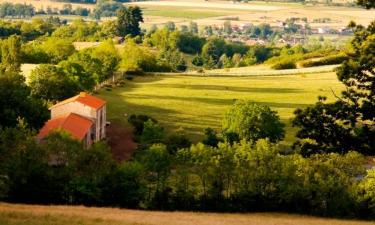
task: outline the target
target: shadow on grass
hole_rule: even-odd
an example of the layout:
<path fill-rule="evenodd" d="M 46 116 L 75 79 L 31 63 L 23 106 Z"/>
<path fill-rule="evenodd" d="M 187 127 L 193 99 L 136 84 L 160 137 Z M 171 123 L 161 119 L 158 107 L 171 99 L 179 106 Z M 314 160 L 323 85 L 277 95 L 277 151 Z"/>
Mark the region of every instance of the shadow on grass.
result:
<path fill-rule="evenodd" d="M 299 93 L 303 92 L 303 90 L 294 88 L 267 88 L 245 87 L 240 87 L 221 85 L 209 85 L 187 84 L 185 85 L 181 84 L 153 84 L 153 86 L 163 88 L 173 88 L 182 89 L 203 90 L 207 90 L 222 91 L 220 90 L 235 92 L 257 93 Z"/>
<path fill-rule="evenodd" d="M 160 100 L 169 100 L 182 101 L 181 105 L 184 102 L 197 102 L 206 104 L 217 105 L 227 105 L 228 107 L 234 103 L 237 99 L 236 98 L 230 99 L 214 98 L 196 97 L 192 97 L 170 96 L 162 96 L 158 95 L 158 96 L 151 95 L 129 94 L 125 96 L 137 99 L 149 99 L 156 98 Z M 253 102 L 264 105 L 267 105 L 271 107 L 280 108 L 304 108 L 311 105 L 312 104 L 296 103 L 287 103 L 271 102 L 267 102 L 253 101 Z"/>

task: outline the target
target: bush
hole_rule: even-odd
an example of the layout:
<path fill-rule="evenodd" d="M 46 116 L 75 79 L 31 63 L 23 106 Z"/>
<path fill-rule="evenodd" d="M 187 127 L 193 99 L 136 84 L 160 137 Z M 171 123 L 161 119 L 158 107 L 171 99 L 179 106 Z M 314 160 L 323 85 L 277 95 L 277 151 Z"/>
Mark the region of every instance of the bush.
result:
<path fill-rule="evenodd" d="M 282 61 L 273 65 L 272 68 L 273 69 L 279 70 L 288 69 L 295 69 L 296 67 L 296 66 L 295 62 L 294 62 L 290 60 L 285 60 L 283 61 Z"/>
<path fill-rule="evenodd" d="M 257 141 L 258 139 L 267 138 L 272 142 L 276 142 L 282 139 L 285 133 L 284 129 L 284 124 L 280 122 L 280 119 L 276 112 L 272 110 L 267 106 L 263 105 L 259 105 L 255 103 L 248 100 L 237 100 L 234 104 L 226 113 L 223 120 L 222 124 L 223 132 L 226 133 L 230 132 L 233 133 L 237 133 L 240 139 L 245 139 L 251 141 Z M 233 138 L 234 136 L 232 133 L 231 135 Z"/>
<path fill-rule="evenodd" d="M 149 120 L 150 120 L 155 123 L 158 121 L 146 115 L 137 115 L 133 114 L 128 118 L 128 122 L 134 127 L 134 134 L 137 135 L 141 135 L 143 131 L 144 127 L 144 123 Z"/>
<path fill-rule="evenodd" d="M 338 54 L 336 55 L 335 55 L 324 57 L 316 61 L 310 60 L 308 60 L 301 62 L 301 66 L 304 67 L 312 67 L 316 66 L 329 65 L 340 64 L 348 58 L 345 54 Z"/>

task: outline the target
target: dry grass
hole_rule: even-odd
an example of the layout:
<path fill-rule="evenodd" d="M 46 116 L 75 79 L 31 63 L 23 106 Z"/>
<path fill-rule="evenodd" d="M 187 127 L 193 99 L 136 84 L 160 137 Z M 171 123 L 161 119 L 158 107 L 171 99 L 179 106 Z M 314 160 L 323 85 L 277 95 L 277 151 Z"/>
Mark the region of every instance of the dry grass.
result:
<path fill-rule="evenodd" d="M 64 4 L 68 4 L 65 2 L 60 2 L 48 0 L 0 0 L 0 3 L 6 2 L 15 3 L 19 3 L 24 4 L 24 3 L 28 4 L 32 4 L 36 9 L 39 9 L 44 8 L 46 11 L 47 7 L 48 7 L 61 9 Z M 87 4 L 69 3 L 71 4 L 73 8 L 81 7 L 91 9 L 93 9 L 94 5 L 92 4 Z"/>
<path fill-rule="evenodd" d="M 335 28 L 345 27 L 352 20 L 360 24 L 367 25 L 374 19 L 375 10 L 368 10 L 357 8 L 343 7 L 302 5 L 293 3 L 261 2 L 238 3 L 234 4 L 230 1 L 215 1 L 193 0 L 169 1 L 152 1 L 129 3 L 138 5 L 145 9 L 146 27 L 148 23 L 155 23 L 154 16 L 158 16 L 165 17 L 165 20 L 159 22 L 173 21 L 179 25 L 188 23 L 192 19 L 202 26 L 207 25 L 223 25 L 223 20 L 227 17 L 238 17 L 238 20 L 232 21 L 232 24 L 251 23 L 257 24 L 262 23 L 268 23 L 277 27 L 278 21 L 282 21 L 292 17 L 307 17 L 311 27 L 323 27 L 327 26 Z M 333 21 L 324 24 L 320 23 L 312 23 L 312 20 L 319 18 L 329 18 Z M 181 17 L 186 19 L 181 21 Z M 218 16 L 214 17 L 216 13 Z"/>
<path fill-rule="evenodd" d="M 167 212 L 131 210 L 126 210 L 114 208 L 92 208 L 80 206 L 49 206 L 27 205 L 12 204 L 0 203 L 0 224 L 5 225 L 45 225 L 43 224 L 66 225 L 80 224 L 89 225 L 105 225 L 109 224 L 114 225 L 189 225 L 193 224 L 198 225 L 266 225 L 370 225 L 375 223 L 362 221 L 330 219 L 307 216 L 295 215 L 276 213 L 247 213 L 249 214 L 207 213 L 177 212 Z"/>

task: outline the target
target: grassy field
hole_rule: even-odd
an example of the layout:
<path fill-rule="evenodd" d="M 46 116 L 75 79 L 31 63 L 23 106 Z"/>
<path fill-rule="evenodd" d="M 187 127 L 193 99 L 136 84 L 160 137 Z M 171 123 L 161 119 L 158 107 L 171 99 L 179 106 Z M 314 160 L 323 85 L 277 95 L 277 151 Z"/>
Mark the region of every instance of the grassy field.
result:
<path fill-rule="evenodd" d="M 113 208 L 99 208 L 76 206 L 48 206 L 24 205 L 0 203 L 0 224 L 5 225 L 77 225 L 138 225 L 234 225 L 296 225 L 374 225 L 375 223 L 362 221 L 330 219 L 306 216 L 275 213 L 250 213 L 246 214 L 206 213 L 176 212 L 141 211 L 137 210 L 125 210 Z"/>
<path fill-rule="evenodd" d="M 196 19 L 200 19 L 212 17 L 215 17 L 231 15 L 238 13 L 248 13 L 248 12 L 240 10 L 235 10 L 213 9 L 207 9 L 195 7 L 181 7 L 177 9 L 175 8 L 177 7 L 169 6 L 156 6 L 150 5 L 148 6 L 143 6 L 141 7 L 145 16 L 154 16 L 174 18 L 182 18 L 191 20 Z"/>
<path fill-rule="evenodd" d="M 204 129 L 208 127 L 219 129 L 223 115 L 236 99 L 249 99 L 260 104 L 265 104 L 277 110 L 283 122 L 287 124 L 287 130 L 286 143 L 291 143 L 294 139 L 295 129 L 290 126 L 290 121 L 296 108 L 303 108 L 314 103 L 319 95 L 325 95 L 333 99 L 331 89 L 338 93 L 343 87 L 336 77 L 335 72 L 300 75 L 231 77 L 227 76 L 195 76 L 167 75 L 136 77 L 133 81 L 126 81 L 125 87 L 118 87 L 111 90 L 102 90 L 98 95 L 108 101 L 107 107 L 109 120 L 127 126 L 127 117 L 131 114 L 145 114 L 153 117 L 159 121 L 169 132 L 184 131 L 195 141 L 200 140 Z"/>
<path fill-rule="evenodd" d="M 212 25 L 222 25 L 224 20 L 228 17 L 236 17 L 231 24 L 254 23 L 252 24 L 268 23 L 273 26 L 277 26 L 279 22 L 292 17 L 308 18 L 311 27 L 315 28 L 320 27 L 327 27 L 338 28 L 345 27 L 352 20 L 363 25 L 369 24 L 374 18 L 375 10 L 368 10 L 351 7 L 341 7 L 318 5 L 274 2 L 259 2 L 249 1 L 249 3 L 237 3 L 235 4 L 231 1 L 222 1 L 214 0 L 210 1 L 198 0 L 180 0 L 170 1 L 167 0 L 163 1 L 150 1 L 126 3 L 127 4 L 139 5 L 144 11 L 145 17 L 145 24 L 142 26 L 146 27 L 150 24 L 161 24 L 167 21 L 173 21 L 178 25 L 186 24 L 192 19 L 201 26 Z M 332 20 L 327 23 L 317 23 L 312 20 L 320 18 L 329 18 Z M 154 19 L 157 15 L 157 20 Z"/>

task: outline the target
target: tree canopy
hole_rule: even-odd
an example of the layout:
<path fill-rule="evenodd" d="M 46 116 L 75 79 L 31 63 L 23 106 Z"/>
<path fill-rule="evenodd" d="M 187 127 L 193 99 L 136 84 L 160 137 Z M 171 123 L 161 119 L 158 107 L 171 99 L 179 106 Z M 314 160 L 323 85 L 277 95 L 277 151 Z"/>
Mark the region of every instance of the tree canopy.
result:
<path fill-rule="evenodd" d="M 354 149 L 365 154 L 374 154 L 375 144 L 375 105 L 375 57 L 373 53 L 375 52 L 375 20 L 366 28 L 360 25 L 350 24 L 355 31 L 355 36 L 351 43 L 352 51 L 348 53 L 348 59 L 338 68 L 337 73 L 338 79 L 346 86 L 346 90 L 342 92 L 341 96 L 335 95 L 336 101 L 333 103 L 326 103 L 324 96 L 314 107 L 309 107 L 303 110 L 299 109 L 295 111 L 296 117 L 293 122 L 294 125 L 300 127 L 297 137 L 301 139 L 296 143 L 306 155 L 323 151 L 344 153 Z"/>
<path fill-rule="evenodd" d="M 227 112 L 223 120 L 222 127 L 224 133 L 228 133 L 232 132 L 238 134 L 240 139 L 245 139 L 251 141 L 257 141 L 258 139 L 267 138 L 271 141 L 275 142 L 282 139 L 284 136 L 285 131 L 283 130 L 284 124 L 281 123 L 279 117 L 276 112 L 271 110 L 268 106 L 263 105 L 259 105 L 253 102 L 246 100 L 237 100 L 234 104 Z"/>

